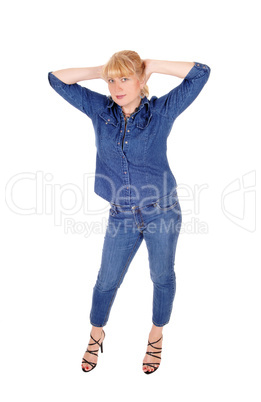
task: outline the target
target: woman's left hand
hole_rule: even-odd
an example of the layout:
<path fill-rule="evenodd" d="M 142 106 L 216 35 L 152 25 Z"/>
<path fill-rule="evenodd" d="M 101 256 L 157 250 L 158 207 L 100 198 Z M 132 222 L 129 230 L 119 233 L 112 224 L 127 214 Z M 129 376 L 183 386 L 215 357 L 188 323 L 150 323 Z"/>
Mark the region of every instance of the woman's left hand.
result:
<path fill-rule="evenodd" d="M 144 59 L 146 60 L 143 60 L 145 65 L 145 83 L 147 83 L 147 81 L 148 81 L 150 77 L 153 72 L 152 69 L 152 60 L 148 59 Z"/>

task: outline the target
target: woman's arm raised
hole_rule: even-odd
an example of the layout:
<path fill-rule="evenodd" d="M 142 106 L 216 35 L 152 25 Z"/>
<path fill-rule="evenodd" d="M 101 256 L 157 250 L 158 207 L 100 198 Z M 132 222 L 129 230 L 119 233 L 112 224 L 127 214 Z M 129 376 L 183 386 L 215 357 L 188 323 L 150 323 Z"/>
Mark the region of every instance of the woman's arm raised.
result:
<path fill-rule="evenodd" d="M 146 76 L 146 80 L 147 82 L 152 73 L 158 73 L 162 74 L 171 75 L 181 78 L 185 78 L 186 76 L 195 64 L 194 62 L 169 61 L 158 60 L 154 60 L 146 59 L 148 60 L 144 60 L 144 61 L 146 68 L 145 72 Z"/>
<path fill-rule="evenodd" d="M 97 67 L 75 68 L 70 68 L 59 70 L 53 72 L 51 73 L 64 83 L 69 85 L 74 84 L 81 81 L 102 78 L 101 71 L 102 73 L 102 67 L 104 66 L 97 66 Z"/>
<path fill-rule="evenodd" d="M 147 81 L 152 73 L 157 73 L 175 76 L 183 79 L 183 81 L 169 92 L 159 98 L 154 97 L 153 100 L 154 107 L 157 106 L 157 110 L 164 115 L 169 115 L 173 120 L 187 108 L 196 98 L 206 83 L 210 73 L 210 69 L 207 65 L 195 62 L 179 62 L 171 61 L 149 60 L 144 60 L 146 79 Z"/>
<path fill-rule="evenodd" d="M 101 71 L 102 73 L 102 65 L 97 67 L 75 68 L 64 69 L 48 73 L 48 79 L 51 86 L 54 90 L 68 102 L 91 118 L 93 117 L 97 110 L 98 110 L 108 102 L 107 96 L 101 94 L 82 86 L 77 82 L 81 81 L 102 78 Z"/>

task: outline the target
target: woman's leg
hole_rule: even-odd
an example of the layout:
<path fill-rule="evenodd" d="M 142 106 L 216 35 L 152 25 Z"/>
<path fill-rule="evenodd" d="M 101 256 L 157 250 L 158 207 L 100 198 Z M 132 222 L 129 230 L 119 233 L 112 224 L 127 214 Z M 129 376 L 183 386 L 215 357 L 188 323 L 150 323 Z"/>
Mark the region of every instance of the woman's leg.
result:
<path fill-rule="evenodd" d="M 91 324 L 96 327 L 101 327 L 105 326 L 108 320 L 112 305 L 116 296 L 118 290 L 127 272 L 129 266 L 143 239 L 143 235 L 134 225 L 132 214 L 128 215 L 123 212 L 115 217 L 110 216 L 109 223 L 106 233 L 103 248 L 101 265 L 93 292 L 92 306 L 90 316 Z"/>
<path fill-rule="evenodd" d="M 176 276 L 174 270 L 176 248 L 181 226 L 181 212 L 179 203 L 175 202 L 175 208 L 158 209 L 158 213 L 151 221 L 153 225 L 148 224 L 143 233 L 147 246 L 149 257 L 150 273 L 153 284 L 153 314 L 152 318 L 153 324 L 149 337 L 149 342 L 155 342 L 161 338 L 163 327 L 169 322 L 172 310 L 176 289 Z M 160 360 L 145 354 L 144 363 L 155 363 L 155 368 L 159 364 Z M 162 339 L 153 345 L 161 349 L 162 343 Z M 146 352 L 155 352 L 155 348 L 149 346 Z M 142 366 L 145 371 L 154 369 L 148 366 Z"/>
<path fill-rule="evenodd" d="M 176 288 L 176 277 L 174 269 L 176 249 L 178 239 L 180 231 L 181 215 L 177 206 L 173 209 L 161 212 L 153 221 L 154 225 L 151 232 L 149 224 L 143 233 L 147 246 L 149 257 L 150 275 L 153 282 L 153 315 L 152 320 L 154 325 L 158 327 L 166 325 L 169 321 L 172 309 Z"/>
<path fill-rule="evenodd" d="M 93 295 L 92 306 L 90 315 L 90 319 L 92 326 L 91 334 L 94 339 L 103 341 L 103 335 L 102 328 L 106 325 L 117 291 L 121 284 L 127 272 L 129 266 L 143 239 L 142 233 L 136 227 L 132 214 L 125 214 L 121 213 L 115 217 L 110 216 L 105 236 L 102 254 L 101 265 L 93 291 Z M 98 357 L 89 353 L 84 353 L 84 359 L 97 364 Z M 93 367 L 85 362 L 82 366 L 88 371 Z M 90 350 L 97 350 L 97 344 L 87 348 Z M 93 343 L 92 338 L 89 343 Z"/>

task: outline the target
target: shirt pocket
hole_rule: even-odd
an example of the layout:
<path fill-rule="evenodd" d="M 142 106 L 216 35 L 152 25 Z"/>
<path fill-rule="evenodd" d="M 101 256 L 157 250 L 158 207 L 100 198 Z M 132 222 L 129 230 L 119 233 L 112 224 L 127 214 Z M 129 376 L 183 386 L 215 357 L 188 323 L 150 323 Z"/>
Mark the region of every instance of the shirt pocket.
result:
<path fill-rule="evenodd" d="M 97 144 L 96 142 L 97 147 L 103 156 L 104 160 L 109 160 L 112 156 L 115 157 L 118 153 L 118 148 L 117 150 L 118 144 L 119 130 L 120 125 L 116 118 L 105 112 L 99 113 L 99 120 L 97 134 Z"/>
<path fill-rule="evenodd" d="M 119 122 L 117 121 L 115 117 L 112 116 L 105 112 L 103 112 L 99 114 L 99 116 L 102 120 L 104 123 L 104 124 L 109 126 L 109 128 L 112 127 L 117 127 L 119 126 Z"/>
<path fill-rule="evenodd" d="M 152 118 L 152 114 L 146 114 L 148 115 L 139 116 L 139 118 L 138 118 L 136 123 L 136 127 L 140 129 L 146 129 L 149 125 Z"/>

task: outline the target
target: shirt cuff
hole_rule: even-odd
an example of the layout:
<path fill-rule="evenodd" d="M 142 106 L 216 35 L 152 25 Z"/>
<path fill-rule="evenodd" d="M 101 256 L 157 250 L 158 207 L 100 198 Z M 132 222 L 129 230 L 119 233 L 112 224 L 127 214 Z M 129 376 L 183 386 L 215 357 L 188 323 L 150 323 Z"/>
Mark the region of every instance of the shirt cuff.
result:
<path fill-rule="evenodd" d="M 53 76 L 52 72 L 49 72 L 48 74 L 48 78 L 49 82 L 52 87 L 59 87 L 59 86 L 61 87 L 67 84 L 65 84 L 59 79 L 54 75 Z"/>
<path fill-rule="evenodd" d="M 208 76 L 210 73 L 210 67 L 205 64 L 194 62 L 195 64 L 186 76 L 185 79 L 189 80 L 201 77 L 207 74 Z"/>

